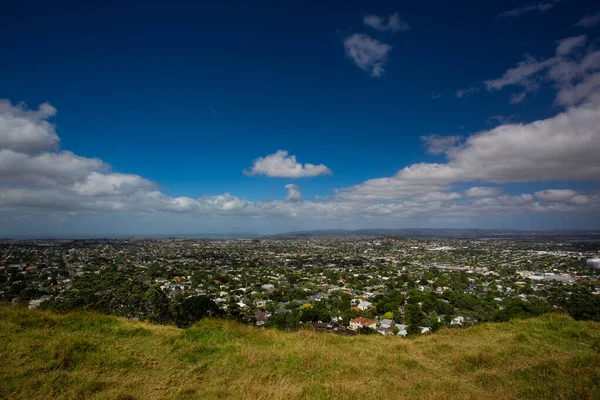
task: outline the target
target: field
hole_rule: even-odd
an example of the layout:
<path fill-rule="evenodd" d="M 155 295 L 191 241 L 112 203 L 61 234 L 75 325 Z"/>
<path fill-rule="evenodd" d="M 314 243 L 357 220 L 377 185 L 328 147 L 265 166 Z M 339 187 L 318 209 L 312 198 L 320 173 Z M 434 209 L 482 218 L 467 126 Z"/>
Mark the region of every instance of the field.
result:
<path fill-rule="evenodd" d="M 377 335 L 349 337 L 303 331 L 295 333 L 254 329 L 231 321 L 205 320 L 187 329 L 136 322 L 103 315 L 81 312 L 62 314 L 30 310 L 0 305 L 0 399 L 191 399 L 195 398 L 302 399 L 338 398 L 429 399 L 596 399 L 600 398 L 600 323 L 575 321 L 564 315 L 553 314 L 531 319 L 480 325 L 464 329 L 444 329 L 433 335 L 404 339 Z"/>

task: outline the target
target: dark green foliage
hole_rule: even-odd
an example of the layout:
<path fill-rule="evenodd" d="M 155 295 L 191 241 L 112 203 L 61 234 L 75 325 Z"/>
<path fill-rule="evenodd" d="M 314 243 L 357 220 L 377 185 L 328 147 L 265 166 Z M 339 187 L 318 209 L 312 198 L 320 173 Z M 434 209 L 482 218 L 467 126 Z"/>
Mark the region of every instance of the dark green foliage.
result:
<path fill-rule="evenodd" d="M 174 320 L 178 327 L 187 327 L 204 317 L 213 317 L 218 316 L 221 314 L 218 307 L 210 298 L 203 296 L 195 296 L 185 297 L 181 295 L 176 297 L 172 304 L 172 313 Z"/>
<path fill-rule="evenodd" d="M 362 327 L 357 330 L 357 332 L 358 334 L 363 335 L 370 335 L 379 333 L 376 330 L 369 327 Z"/>
<path fill-rule="evenodd" d="M 78 310 L 89 310 L 114 315 L 145 320 L 157 323 L 175 323 L 179 326 L 188 326 L 206 316 L 216 317 L 221 314 L 219 308 L 210 298 L 202 296 L 186 296 L 181 295 L 172 300 L 157 286 L 142 282 L 137 276 L 117 269 L 103 270 L 98 274 L 87 274 L 76 279 L 70 289 L 66 290 L 56 299 L 42 303 L 42 307 L 61 311 Z"/>

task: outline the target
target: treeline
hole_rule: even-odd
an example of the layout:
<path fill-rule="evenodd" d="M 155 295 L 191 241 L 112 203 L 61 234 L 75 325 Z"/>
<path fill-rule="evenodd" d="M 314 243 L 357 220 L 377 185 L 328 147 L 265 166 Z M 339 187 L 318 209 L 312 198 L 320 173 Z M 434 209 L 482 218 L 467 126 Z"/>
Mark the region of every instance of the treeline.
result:
<path fill-rule="evenodd" d="M 98 274 L 87 274 L 74 280 L 70 289 L 64 291 L 57 297 L 52 300 L 42 303 L 40 307 L 61 311 L 80 310 L 93 311 L 162 324 L 174 323 L 180 327 L 186 327 L 204 317 L 215 317 L 222 316 L 222 312 L 210 298 L 205 296 L 186 296 L 181 294 L 172 299 L 156 285 L 145 282 L 138 276 L 115 269 L 103 270 Z"/>

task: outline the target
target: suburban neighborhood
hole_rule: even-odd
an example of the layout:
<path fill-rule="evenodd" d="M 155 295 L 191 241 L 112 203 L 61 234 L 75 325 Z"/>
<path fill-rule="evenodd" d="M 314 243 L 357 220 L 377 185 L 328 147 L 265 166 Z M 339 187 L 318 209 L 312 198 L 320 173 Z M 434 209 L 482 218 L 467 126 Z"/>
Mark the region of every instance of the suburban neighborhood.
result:
<path fill-rule="evenodd" d="M 390 237 L 350 237 L 346 238 L 246 239 L 226 240 L 192 239 L 54 240 L 0 241 L 0 298 L 4 301 L 36 307 L 95 309 L 132 318 L 165 321 L 175 302 L 210 299 L 210 315 L 234 319 L 259 328 L 276 328 L 284 330 L 311 329 L 342 334 L 369 333 L 402 337 L 415 334 L 430 334 L 442 327 L 464 327 L 482 322 L 501 320 L 553 311 L 576 312 L 568 308 L 574 293 L 595 297 L 600 295 L 599 271 L 590 261 L 600 255 L 597 244 L 584 242 L 465 239 L 421 239 Z"/>

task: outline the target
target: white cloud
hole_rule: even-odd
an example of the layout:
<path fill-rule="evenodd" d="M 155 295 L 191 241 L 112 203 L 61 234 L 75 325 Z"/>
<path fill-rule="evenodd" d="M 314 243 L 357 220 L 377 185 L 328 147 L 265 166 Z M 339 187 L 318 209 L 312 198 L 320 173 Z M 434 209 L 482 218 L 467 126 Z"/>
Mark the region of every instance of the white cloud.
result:
<path fill-rule="evenodd" d="M 90 173 L 106 171 L 109 167 L 98 159 L 92 159 L 78 156 L 68 151 L 62 151 L 57 153 L 47 152 L 33 155 L 14 151 L 9 149 L 0 149 L 0 178 L 2 182 L 25 183 L 38 186 L 69 186 L 86 180 Z"/>
<path fill-rule="evenodd" d="M 567 85 L 557 94 L 556 103 L 562 105 L 566 105 L 577 104 L 586 99 L 590 98 L 591 96 L 600 92 L 600 73 L 594 73 L 596 74 L 589 75 L 584 78 L 578 83 L 574 85 Z"/>
<path fill-rule="evenodd" d="M 44 103 L 40 105 L 37 111 L 28 109 L 23 103 L 13 106 L 9 100 L 0 99 L 0 149 L 5 149 L 30 154 L 37 153 L 58 146 L 59 139 L 55 132 L 54 126 L 46 121 L 46 119 L 56 114 L 56 109 L 48 103 Z"/>
<path fill-rule="evenodd" d="M 580 36 L 571 37 L 560 40 L 556 48 L 556 56 L 565 56 L 571 54 L 575 50 L 583 46 L 587 40 L 586 35 L 578 35 Z"/>
<path fill-rule="evenodd" d="M 438 99 L 442 97 L 442 93 L 432 92 L 432 99 L 434 100 Z"/>
<path fill-rule="evenodd" d="M 577 195 L 577 192 L 569 189 L 549 189 L 551 190 L 546 190 L 535 192 L 534 196 L 538 199 L 549 202 L 562 202 L 571 198 Z"/>
<path fill-rule="evenodd" d="M 599 23 L 600 23 L 600 12 L 598 12 L 599 13 L 585 15 L 585 16 L 580 19 L 575 25 L 577 26 L 586 28 L 591 27 Z"/>
<path fill-rule="evenodd" d="M 383 32 L 390 31 L 388 32 L 406 31 L 410 29 L 409 24 L 401 20 L 398 13 L 394 13 L 388 17 L 381 17 L 374 15 L 369 15 L 364 17 L 363 22 L 365 25 L 370 27 L 378 31 Z"/>
<path fill-rule="evenodd" d="M 558 1 L 551 2 L 541 2 L 533 4 L 525 4 L 513 9 L 503 12 L 498 15 L 501 18 L 516 18 L 526 14 L 533 13 L 539 14 L 547 11 L 551 9 L 555 6 Z"/>
<path fill-rule="evenodd" d="M 83 182 L 78 182 L 74 184 L 73 188 L 76 193 L 85 196 L 91 196 L 95 197 L 104 196 L 108 196 L 129 195 L 139 190 L 149 190 L 155 188 L 155 184 L 141 177 L 136 175 L 116 173 L 104 174 L 96 172 L 91 172 Z"/>
<path fill-rule="evenodd" d="M 367 35 L 355 33 L 344 40 L 344 44 L 347 56 L 351 57 L 356 65 L 363 70 L 371 73 L 372 77 L 379 77 L 385 72 L 384 65 L 387 63 L 389 54 L 392 48 L 390 45 L 381 42 Z"/>
<path fill-rule="evenodd" d="M 540 191 L 533 194 L 504 195 L 500 186 L 474 186 L 472 182 L 497 183 L 555 180 L 600 180 L 600 166 L 596 161 L 600 146 L 600 102 L 588 102 L 550 118 L 526 124 L 508 124 L 470 136 L 460 143 L 460 138 L 427 137 L 426 141 L 435 149 L 446 154 L 448 161 L 444 163 L 425 163 L 409 165 L 394 176 L 367 180 L 357 185 L 336 190 L 332 195 L 313 200 L 304 200 L 298 185 L 286 184 L 286 197 L 280 200 L 250 201 L 229 193 L 192 198 L 185 196 L 173 197 L 157 190 L 154 183 L 140 176 L 110 171 L 110 166 L 101 160 L 82 157 L 54 147 L 59 137 L 48 142 L 45 135 L 39 135 L 40 141 L 27 140 L 25 145 L 14 139 L 1 141 L 6 148 L 0 148 L 0 216 L 24 217 L 33 215 L 41 220 L 49 215 L 101 216 L 130 214 L 144 216 L 186 214 L 192 217 L 201 216 L 203 221 L 222 218 L 230 218 L 266 220 L 292 218 L 303 221 L 398 221 L 410 219 L 469 218 L 530 213 L 600 212 L 600 195 L 564 189 Z M 293 178 L 331 173 L 325 165 L 300 164 L 295 158 L 282 150 L 257 160 L 247 173 Z M 23 125 L 36 124 L 55 134 L 53 128 L 43 124 L 54 112 L 52 106 L 29 112 L 21 106 L 11 106 L 0 113 L 0 119 L 22 112 Z M 6 133 L 13 125 L 0 125 L 0 137 L 9 137 Z"/>
<path fill-rule="evenodd" d="M 285 200 L 289 202 L 299 202 L 303 200 L 303 198 L 302 194 L 298 185 L 292 184 L 288 184 L 284 186 L 287 190 L 287 194 Z"/>
<path fill-rule="evenodd" d="M 322 164 L 316 165 L 308 163 L 304 164 L 299 163 L 294 155 L 289 155 L 287 151 L 279 150 L 277 152 L 264 157 L 260 157 L 255 159 L 251 168 L 242 172 L 247 175 L 251 176 L 260 175 L 265 175 L 270 177 L 297 178 L 311 177 L 323 175 L 328 175 L 332 174 L 331 170 L 326 166 Z"/>
<path fill-rule="evenodd" d="M 525 182 L 551 180 L 600 180 L 600 163 L 596 162 L 600 149 L 600 102 L 599 105 L 589 104 L 570 109 L 553 117 L 526 124 L 509 124 L 499 126 L 491 130 L 478 133 L 467 138 L 464 144 L 447 152 L 449 160 L 448 164 L 415 164 L 405 168 L 398 173 L 397 178 L 410 181 L 452 182 L 459 181 L 466 182 L 473 181 L 502 183 L 507 182 Z"/>
<path fill-rule="evenodd" d="M 502 189 L 498 187 L 473 187 L 466 190 L 465 189 L 465 194 L 470 197 L 491 197 L 498 196 L 502 191 Z"/>
<path fill-rule="evenodd" d="M 598 78 L 595 74 L 600 70 L 600 51 L 591 46 L 584 51 L 578 51 L 584 48 L 587 38 L 584 34 L 563 39 L 557 42 L 555 56 L 539 60 L 529 55 L 515 67 L 509 69 L 499 78 L 485 81 L 484 84 L 489 91 L 499 90 L 509 86 L 519 86 L 524 89 L 519 93 L 511 95 L 510 100 L 511 104 L 519 103 L 523 101 L 527 94 L 536 90 L 543 84 L 548 82 L 553 84 L 558 89 L 556 104 L 567 106 L 578 104 L 586 100 L 596 93 L 598 86 Z"/>
<path fill-rule="evenodd" d="M 432 154 L 437 155 L 445 153 L 461 141 L 463 137 L 459 135 L 447 136 L 442 136 L 434 134 L 427 136 L 421 136 L 420 139 L 425 143 L 428 152 Z"/>

